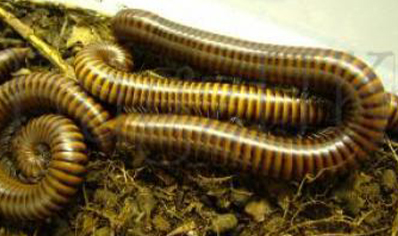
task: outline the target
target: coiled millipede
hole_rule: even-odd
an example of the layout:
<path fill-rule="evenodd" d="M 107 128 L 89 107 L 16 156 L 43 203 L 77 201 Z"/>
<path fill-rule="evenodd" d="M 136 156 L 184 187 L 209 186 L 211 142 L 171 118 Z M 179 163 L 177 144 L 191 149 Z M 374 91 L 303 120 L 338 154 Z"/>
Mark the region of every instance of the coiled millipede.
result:
<path fill-rule="evenodd" d="M 34 219 L 42 219 L 47 217 L 63 206 L 73 195 L 82 181 L 85 170 L 85 163 L 87 162 L 86 149 L 82 132 L 73 122 L 66 118 L 58 115 L 44 115 L 30 122 L 19 134 L 14 141 L 18 144 L 17 163 L 22 169 L 22 173 L 30 177 L 37 177 L 39 165 L 31 167 L 26 159 L 38 158 L 36 151 L 38 145 L 44 144 L 49 146 L 52 157 L 48 168 L 39 182 L 32 184 L 22 182 L 7 174 L 4 168 L 0 168 L 0 214 L 11 218 Z M 60 75 L 49 73 L 33 73 L 26 76 L 21 76 L 6 82 L 0 86 L 0 124 L 2 129 L 13 118 L 21 114 L 26 115 L 30 113 L 45 112 L 53 112 L 63 114 L 75 120 L 90 133 L 103 151 L 111 151 L 113 143 L 109 138 L 109 132 L 100 126 L 109 120 L 109 114 L 80 88 L 75 82 Z M 8 74 L 9 70 L 17 67 L 0 65 L 2 75 Z M 11 56 L 1 63 L 9 63 L 17 57 Z M 21 56 L 17 60 L 21 60 L 25 57 Z"/>
<path fill-rule="evenodd" d="M 59 210 L 75 193 L 83 180 L 83 175 L 86 170 L 85 165 L 88 160 L 86 153 L 86 146 L 83 142 L 84 138 L 78 127 L 68 119 L 64 117 L 56 115 L 46 115 L 30 121 L 23 131 L 23 145 L 24 150 L 19 150 L 19 154 L 22 154 L 21 158 L 27 157 L 36 159 L 35 150 L 35 146 L 41 143 L 49 144 L 51 151 L 52 159 L 47 170 L 47 174 L 37 184 L 26 184 L 10 177 L 4 172 L 4 168 L 0 168 L 0 181 L 1 185 L 0 204 L 0 210 L 1 214 L 11 218 L 28 219 L 42 219 L 48 217 L 55 211 Z M 19 163 L 22 165 L 27 165 L 32 163 Z"/>

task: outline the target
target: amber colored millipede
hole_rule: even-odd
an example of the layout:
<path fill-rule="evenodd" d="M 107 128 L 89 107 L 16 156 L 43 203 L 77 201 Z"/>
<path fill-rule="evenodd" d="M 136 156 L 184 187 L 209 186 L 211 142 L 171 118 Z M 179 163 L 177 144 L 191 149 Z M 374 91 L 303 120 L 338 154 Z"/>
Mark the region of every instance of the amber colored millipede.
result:
<path fill-rule="evenodd" d="M 29 185 L 21 183 L 5 174 L 3 169 L 0 178 L 0 214 L 9 217 L 28 219 L 38 219 L 45 218 L 66 203 L 76 190 L 77 184 L 81 182 L 80 176 L 82 168 L 79 163 L 85 160 L 83 137 L 77 129 L 73 128 L 70 122 L 64 128 L 58 118 L 43 118 L 41 122 L 31 123 L 32 128 L 27 128 L 31 138 L 45 137 L 37 133 L 40 128 L 44 131 L 53 129 L 53 132 L 61 132 L 58 136 L 52 133 L 44 133 L 52 149 L 52 161 L 45 177 L 36 185 Z M 34 111 L 53 111 L 67 115 L 80 123 L 81 127 L 88 130 L 98 142 L 99 146 L 105 151 L 111 150 L 112 140 L 108 139 L 108 132 L 100 126 L 109 119 L 108 113 L 91 98 L 87 96 L 75 82 L 56 74 L 48 73 L 35 73 L 27 76 L 18 77 L 0 86 L 0 123 L 2 127 L 14 116 Z"/>
<path fill-rule="evenodd" d="M 72 196 L 76 191 L 78 186 L 83 180 L 82 175 L 85 171 L 85 164 L 87 160 L 83 134 L 69 119 L 54 115 L 47 115 L 32 121 L 18 134 L 14 141 L 15 145 L 19 145 L 16 151 L 18 165 L 22 167 L 21 172 L 28 177 L 35 177 L 41 165 L 30 167 L 24 158 L 32 159 L 39 158 L 35 154 L 35 149 L 42 143 L 50 146 L 52 158 L 43 178 L 36 184 L 30 184 L 24 183 L 8 175 L 3 166 L 0 170 L 0 215 L 21 219 L 42 219 L 47 217 L 63 206 Z M 4 128 L 8 121 L 16 116 L 40 112 L 52 112 L 64 114 L 78 122 L 85 134 L 86 142 L 89 133 L 97 143 L 102 151 L 109 152 L 113 150 L 113 141 L 108 130 L 102 126 L 109 118 L 109 113 L 84 92 L 80 86 L 70 79 L 54 73 L 33 73 L 25 76 L 20 76 L 6 82 L 0 86 L 0 129 Z M 1 75 L 7 75 L 11 69 L 17 69 L 24 56 L 20 56 L 15 62 L 10 63 L 8 60 L 12 60 L 17 57 L 10 57 L 2 62 L 8 66 L 0 65 Z M 9 66 L 13 63 L 17 66 Z"/>
<path fill-rule="evenodd" d="M 30 50 L 29 48 L 10 48 L 12 49 L 7 49 L 0 51 L 0 82 L 4 82 L 7 77 L 8 73 L 14 71 L 19 68 L 23 65 L 24 61 L 28 54 Z"/>
<path fill-rule="evenodd" d="M 122 115 L 108 122 L 108 127 L 113 130 L 118 141 L 131 143 L 141 149 L 161 150 L 168 151 L 181 155 L 185 154 L 207 160 L 223 166 L 228 166 L 245 171 L 249 170 L 257 174 L 288 178 L 301 176 L 305 173 L 313 173 L 320 170 L 328 165 L 336 164 L 343 164 L 343 161 L 350 161 L 343 155 L 348 155 L 343 148 L 335 150 L 332 159 L 326 156 L 313 158 L 317 153 L 317 149 L 313 152 L 303 149 L 302 145 L 309 144 L 309 139 L 296 141 L 292 138 L 282 138 L 266 134 L 259 131 L 237 126 L 228 122 L 194 116 L 163 114 L 136 114 Z M 316 147 L 316 142 L 311 144 Z M 327 137 L 323 134 L 322 139 Z M 340 161 L 335 164 L 335 160 Z M 356 165 L 352 161 L 350 164 Z M 316 140 L 314 136 L 312 141 Z"/>
<path fill-rule="evenodd" d="M 390 111 L 389 120 L 388 122 L 387 131 L 389 131 L 393 133 L 398 133 L 398 96 L 393 94 L 391 94 L 389 93 L 388 95 L 390 99 Z"/>
<path fill-rule="evenodd" d="M 58 210 L 68 202 L 78 189 L 83 180 L 83 176 L 86 171 L 85 165 L 88 160 L 86 153 L 86 146 L 84 143 L 84 138 L 78 127 L 70 120 L 61 116 L 55 115 L 45 115 L 30 121 L 22 131 L 21 150 L 18 150 L 19 154 L 33 158 L 38 158 L 35 154 L 35 147 L 42 142 L 50 146 L 52 157 L 45 175 L 40 182 L 33 184 L 27 184 L 10 177 L 4 170 L 4 168 L 0 168 L 0 213 L 5 216 L 17 219 L 27 219 L 34 220 L 46 218 Z"/>
<path fill-rule="evenodd" d="M 0 86 L 0 121 L 5 121 L 4 119 L 9 119 L 11 114 L 36 111 L 52 109 L 52 110 L 65 114 L 79 122 L 81 126 L 89 131 L 86 135 L 91 134 L 94 141 L 97 141 L 100 149 L 105 152 L 111 152 L 113 147 L 113 142 L 109 138 L 109 131 L 100 126 L 110 119 L 109 113 L 98 103 L 92 98 L 75 82 L 61 75 L 53 73 L 33 73 L 26 76 L 21 76 L 6 82 Z M 26 48 L 14 48 L 0 51 L 0 81 L 4 82 L 8 77 L 9 73 L 21 67 L 30 49 Z M 1 122 L 0 125 L 5 123 Z"/>
<path fill-rule="evenodd" d="M 85 131 L 86 139 L 89 133 L 98 144 L 100 149 L 105 152 L 112 152 L 113 142 L 109 138 L 109 131 L 101 127 L 110 117 L 109 113 L 99 104 L 92 98 L 87 95 L 76 82 L 61 75 L 53 73 L 33 73 L 26 76 L 20 76 L 7 82 L 0 86 L 0 124 L 3 124 L 14 115 L 25 114 L 25 112 L 43 111 L 54 111 L 58 113 L 64 114 L 78 122 Z"/>
<path fill-rule="evenodd" d="M 369 66 L 357 58 L 344 52 L 327 49 L 285 46 L 257 43 L 211 33 L 178 24 L 147 11 L 133 9 L 121 10 L 114 18 L 112 26 L 116 37 L 123 41 L 130 41 L 146 44 L 167 55 L 171 55 L 195 66 L 206 70 L 229 75 L 264 80 L 270 83 L 307 89 L 329 98 L 339 99 L 338 94 L 343 102 L 342 111 L 342 122 L 336 126 L 316 133 L 307 137 L 274 137 L 270 135 L 262 136 L 261 148 L 256 148 L 256 142 L 260 137 L 256 135 L 247 137 L 243 155 L 238 159 L 227 159 L 241 164 L 242 160 L 256 161 L 264 165 L 259 169 L 272 169 L 275 177 L 292 178 L 301 178 L 307 173 L 315 174 L 325 169 L 337 169 L 347 163 L 354 163 L 368 156 L 369 152 L 377 150 L 383 138 L 388 119 L 390 106 L 381 81 Z M 211 136 L 213 142 L 220 142 L 224 140 L 219 132 Z M 252 159 L 255 152 L 261 152 L 260 159 Z M 92 87 L 98 90 L 101 82 Z M 238 135 L 233 138 L 242 141 Z M 181 132 L 173 133 L 178 137 Z M 253 163 L 253 169 L 259 166 Z M 197 143 L 190 143 L 193 147 Z"/>
<path fill-rule="evenodd" d="M 132 107 L 159 113 L 173 113 L 199 115 L 214 118 L 226 119 L 234 117 L 271 124 L 295 126 L 318 125 L 326 120 L 326 102 L 318 100 L 301 98 L 300 95 L 279 90 L 262 88 L 258 86 L 251 86 L 221 83 L 203 83 L 166 78 L 159 76 L 152 76 L 148 74 L 129 73 L 133 63 L 130 55 L 119 46 L 109 43 L 100 42 L 86 47 L 76 55 L 74 65 L 76 76 L 81 84 L 89 93 L 103 101 L 120 106 Z"/>

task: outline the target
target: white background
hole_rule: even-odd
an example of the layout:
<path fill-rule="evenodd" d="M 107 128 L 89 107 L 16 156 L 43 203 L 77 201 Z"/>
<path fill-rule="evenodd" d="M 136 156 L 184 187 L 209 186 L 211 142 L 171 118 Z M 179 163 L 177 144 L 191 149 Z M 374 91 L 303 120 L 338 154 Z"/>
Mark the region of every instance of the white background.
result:
<path fill-rule="evenodd" d="M 284 44 L 329 47 L 348 51 L 360 57 L 373 67 L 385 83 L 387 90 L 398 92 L 398 86 L 395 69 L 398 64 L 398 0 L 284 0 L 55 0 L 51 2 L 65 3 L 70 6 L 78 6 L 95 10 L 108 15 L 113 15 L 120 9 L 124 7 L 138 8 L 152 11 L 170 19 L 199 28 L 224 34 L 257 41 Z M 40 2 L 46 0 L 34 0 Z"/>

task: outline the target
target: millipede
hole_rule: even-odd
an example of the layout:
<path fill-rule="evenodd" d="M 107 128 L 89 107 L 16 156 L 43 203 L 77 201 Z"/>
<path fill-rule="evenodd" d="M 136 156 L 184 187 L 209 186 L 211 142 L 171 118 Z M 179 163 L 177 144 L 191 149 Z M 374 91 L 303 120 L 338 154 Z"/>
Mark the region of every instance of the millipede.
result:
<path fill-rule="evenodd" d="M 5 82 L 5 78 L 6 79 L 9 72 L 14 71 L 19 68 L 24 64 L 24 61 L 28 54 L 30 50 L 29 48 L 11 48 L 9 49 L 1 50 L 0 53 L 0 82 Z"/>
<path fill-rule="evenodd" d="M 334 164 L 343 170 L 346 164 L 357 165 L 352 159 L 348 159 L 345 155 L 350 155 L 342 148 L 333 150 L 333 156 L 326 156 L 322 159 L 316 157 L 318 151 L 311 152 L 302 148 L 302 145 L 309 144 L 309 139 L 296 141 L 291 138 L 282 138 L 266 134 L 260 131 L 253 130 L 217 120 L 194 116 L 162 114 L 130 114 L 122 115 L 106 123 L 113 131 L 118 141 L 130 143 L 140 148 L 155 150 L 164 150 L 179 154 L 188 154 L 199 159 L 210 159 L 213 163 L 246 171 L 250 170 L 256 174 L 287 178 L 296 177 L 301 177 L 306 173 L 313 173 Z M 321 139 L 327 139 L 325 134 Z M 312 137 L 314 142 L 316 137 Z M 340 147 L 344 147 L 342 142 Z"/>
<path fill-rule="evenodd" d="M 69 121 L 52 116 L 48 118 L 42 118 L 29 124 L 21 134 L 18 140 L 22 141 L 17 152 L 20 158 L 37 158 L 29 154 L 41 142 L 50 146 L 52 158 L 47 174 L 36 184 L 25 184 L 11 177 L 1 170 L 0 179 L 0 213 L 14 218 L 33 219 L 42 219 L 53 213 L 69 200 L 76 190 L 77 185 L 81 182 L 86 158 L 83 136 L 79 129 Z M 7 82 L 0 86 L 0 123 L 3 127 L 12 117 L 37 111 L 46 112 L 54 112 L 64 114 L 80 123 L 81 127 L 90 132 L 99 146 L 104 151 L 110 151 L 113 144 L 108 132 L 100 126 L 109 120 L 109 114 L 91 98 L 87 96 L 75 82 L 58 74 L 48 73 L 33 73 L 26 76 L 21 76 Z M 85 132 L 86 141 L 89 133 Z M 21 164 L 25 166 L 27 162 Z"/>
<path fill-rule="evenodd" d="M 338 169 L 346 163 L 355 163 L 367 157 L 370 152 L 377 150 L 383 138 L 389 117 L 390 107 L 382 82 L 369 66 L 357 58 L 345 52 L 327 49 L 286 46 L 251 42 L 216 34 L 193 28 L 176 23 L 150 12 L 134 9 L 121 10 L 113 19 L 112 27 L 116 37 L 122 42 L 130 41 L 147 45 L 162 53 L 173 56 L 201 69 L 229 75 L 265 81 L 277 85 L 293 86 L 303 90 L 309 90 L 324 97 L 341 100 L 342 121 L 337 125 L 305 137 L 275 137 L 271 135 L 261 136 L 261 148 L 256 148 L 256 143 L 260 138 L 259 134 L 244 138 L 245 144 L 237 142 L 234 147 L 245 153 L 227 159 L 233 162 L 242 163 L 242 160 L 248 160 L 262 164 L 264 166 L 250 165 L 257 169 L 272 169 L 275 177 L 281 177 L 286 179 L 301 178 L 307 173 L 316 174 L 325 169 Z M 132 126 L 139 125 L 140 134 L 145 133 L 147 122 L 141 123 L 132 118 Z M 208 142 L 228 142 L 215 131 Z M 181 136 L 182 132 L 176 123 L 170 129 L 174 136 Z M 236 132 L 232 139 L 243 142 L 242 135 L 248 131 Z M 162 132 L 166 132 L 167 128 L 151 129 L 160 137 Z M 96 85 L 112 83 L 98 79 Z M 197 135 L 202 137 L 208 128 L 203 124 L 203 132 Z M 193 148 L 201 143 L 187 143 Z M 93 91 L 98 93 L 99 87 L 93 85 Z M 121 119 L 123 124 L 131 119 Z M 100 71 L 94 78 L 100 77 Z M 117 90 L 118 86 L 112 87 Z M 133 132 L 128 134 L 134 136 Z"/>
<path fill-rule="evenodd" d="M 0 210 L 1 214 L 11 218 L 36 220 L 46 218 L 66 204 L 77 191 L 83 180 L 83 175 L 86 171 L 85 165 L 88 160 L 86 153 L 86 147 L 83 135 L 78 127 L 70 120 L 64 117 L 56 115 L 44 115 L 29 122 L 24 128 L 20 137 L 22 146 L 18 153 L 21 158 L 38 158 L 35 154 L 35 147 L 39 144 L 43 143 L 49 145 L 52 156 L 49 167 L 41 181 L 35 184 L 29 184 L 23 183 L 11 177 L 5 172 L 4 168 L 0 168 Z M 23 166 L 32 163 L 19 163 Z"/>
<path fill-rule="evenodd" d="M 388 95 L 390 99 L 390 112 L 388 124 L 387 128 L 388 130 L 389 131 L 393 133 L 398 133 L 398 96 L 390 93 Z"/>
<path fill-rule="evenodd" d="M 16 161 L 21 173 L 29 178 L 42 177 L 35 184 L 25 183 L 9 175 L 2 165 L 0 169 L 0 215 L 18 219 L 41 219 L 46 218 L 64 206 L 76 192 L 83 179 L 88 159 L 85 141 L 91 136 L 102 152 L 109 153 L 113 151 L 115 140 L 126 141 L 141 148 L 186 153 L 199 157 L 207 156 L 213 162 L 262 175 L 286 179 L 301 179 L 307 174 L 315 175 L 326 170 L 334 173 L 356 165 L 379 147 L 386 129 L 398 130 L 398 96 L 386 93 L 380 79 L 368 65 L 350 54 L 336 50 L 276 45 L 252 42 L 212 33 L 182 25 L 143 10 L 128 9 L 120 11 L 113 19 L 112 26 L 116 38 L 121 42 L 131 41 L 143 44 L 206 71 L 266 82 L 275 85 L 291 86 L 320 95 L 322 99 L 305 98 L 297 94 L 253 85 L 239 85 L 227 83 L 182 81 L 177 79 L 131 72 L 134 63 L 130 54 L 120 46 L 105 42 L 98 42 L 83 49 L 75 57 L 74 68 L 78 82 L 54 73 L 35 73 L 19 76 L 0 85 L 0 128 L 17 115 L 37 112 L 50 113 L 31 120 L 13 139 L 13 145 L 20 148 L 15 152 Z M 258 122 L 287 126 L 322 125 L 328 117 L 331 106 L 321 99 L 335 100 L 341 107 L 342 120 L 334 126 L 321 129 L 305 136 L 285 137 L 235 125 L 226 121 L 209 118 L 226 119 L 236 117 Z M 30 49 L 24 48 L 14 48 L 0 52 L 0 79 L 5 80 L 10 72 L 19 68 Z M 86 92 L 99 100 L 118 106 L 143 108 L 156 114 L 124 114 L 112 119 L 110 114 Z M 51 158 L 47 170 L 37 153 L 38 147 L 44 144 L 50 148 Z"/>
<path fill-rule="evenodd" d="M 15 151 L 17 164 L 22 174 L 28 177 L 42 177 L 36 184 L 26 183 L 11 176 L 6 172 L 4 166 L 0 169 L 0 214 L 11 218 L 36 220 L 46 218 L 66 204 L 72 197 L 83 180 L 87 158 L 85 141 L 88 141 L 89 133 L 102 151 L 107 152 L 113 151 L 113 142 L 110 138 L 110 132 L 102 127 L 110 117 L 109 113 L 83 91 L 79 85 L 74 81 L 61 75 L 53 73 L 34 73 L 27 75 L 19 76 L 0 85 L 0 124 L 2 129 L 13 118 L 20 115 L 24 115 L 53 112 L 67 116 L 68 118 L 54 114 L 44 115 L 29 122 L 13 140 L 13 145 L 19 148 Z M 3 76 L 22 65 L 27 50 L 7 50 L 0 66 Z M 46 170 L 42 169 L 43 163 L 36 151 L 41 144 L 50 147 L 51 159 Z M 69 118 L 79 123 L 82 129 L 79 129 Z"/>
<path fill-rule="evenodd" d="M 326 120 L 327 101 L 301 98 L 299 94 L 295 94 L 279 90 L 262 88 L 258 86 L 251 86 L 222 83 L 214 83 L 210 82 L 204 83 L 173 79 L 141 73 L 129 73 L 133 64 L 130 54 L 117 45 L 104 42 L 100 42 L 86 47 L 76 55 L 74 65 L 76 76 L 83 88 L 94 96 L 105 102 L 119 106 L 134 107 L 157 113 L 173 113 L 199 115 L 214 118 L 225 119 L 235 117 L 268 124 L 286 125 L 291 126 L 318 125 Z"/>
<path fill-rule="evenodd" d="M 80 86 L 74 81 L 59 74 L 47 72 L 37 72 L 24 76 L 20 76 L 7 82 L 0 86 L 0 120 L 2 125 L 13 116 L 23 114 L 26 112 L 43 111 L 53 111 L 56 113 L 64 114 L 77 121 L 85 130 L 86 138 L 89 134 L 93 140 L 87 140 L 97 142 L 100 149 L 105 152 L 112 152 L 113 143 L 109 136 L 110 132 L 101 126 L 110 119 L 109 113 L 98 103 L 84 92 Z"/>

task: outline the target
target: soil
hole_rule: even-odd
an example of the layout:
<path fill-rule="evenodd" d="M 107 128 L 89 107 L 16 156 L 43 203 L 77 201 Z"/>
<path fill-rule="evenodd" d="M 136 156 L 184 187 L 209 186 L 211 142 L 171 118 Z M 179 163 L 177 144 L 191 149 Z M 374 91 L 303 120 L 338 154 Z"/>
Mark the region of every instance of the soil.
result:
<path fill-rule="evenodd" d="M 127 144 L 121 144 L 113 156 L 106 156 L 96 151 L 96 147 L 91 147 L 90 160 L 85 183 L 69 205 L 49 219 L 42 222 L 22 222 L 0 217 L 0 235 L 83 235 L 129 235 L 133 236 L 155 235 L 175 236 L 180 235 L 194 236 L 207 235 L 253 236 L 282 235 L 396 235 L 398 228 L 397 206 L 398 194 L 397 184 L 398 158 L 396 152 L 398 144 L 386 136 L 382 150 L 374 154 L 361 167 L 346 174 L 331 178 L 307 178 L 300 182 L 286 181 L 239 173 L 228 169 L 174 154 L 161 154 L 138 149 Z M 109 27 L 110 19 L 91 11 L 70 9 L 54 5 L 36 5 L 25 2 L 3 0 L 0 5 L 35 30 L 36 34 L 58 50 L 66 61 L 71 63 L 76 52 L 89 43 L 100 40 L 114 41 Z M 132 49 L 137 70 L 148 70 L 148 73 L 158 73 L 186 79 L 208 80 L 215 77 L 219 80 L 232 79 L 217 75 L 204 75 L 185 64 L 173 60 L 164 55 L 159 55 L 137 45 Z M 9 27 L 0 21 L 0 49 L 18 46 L 31 46 Z M 29 59 L 26 68 L 16 73 L 28 73 L 32 71 L 40 71 L 57 70 L 45 59 L 37 53 Z M 18 121 L 0 135 L 3 135 L 1 145 L 5 151 L 13 129 L 17 129 Z M 234 118 L 235 123 L 239 125 L 248 125 L 244 122 Z"/>

